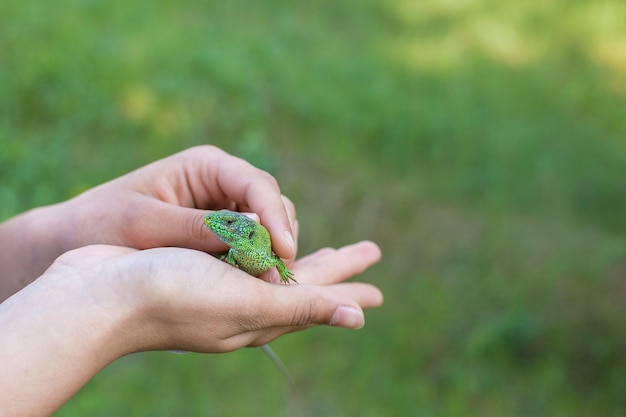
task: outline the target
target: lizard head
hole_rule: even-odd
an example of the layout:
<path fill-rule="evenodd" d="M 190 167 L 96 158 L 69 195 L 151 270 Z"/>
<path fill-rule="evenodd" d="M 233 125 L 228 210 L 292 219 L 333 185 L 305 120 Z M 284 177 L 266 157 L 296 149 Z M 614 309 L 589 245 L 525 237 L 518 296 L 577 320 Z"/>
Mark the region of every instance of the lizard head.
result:
<path fill-rule="evenodd" d="M 259 226 L 255 221 L 240 213 L 227 210 L 221 210 L 207 214 L 204 218 L 204 223 L 218 238 L 231 247 L 236 246 L 243 241 L 250 240 Z"/>

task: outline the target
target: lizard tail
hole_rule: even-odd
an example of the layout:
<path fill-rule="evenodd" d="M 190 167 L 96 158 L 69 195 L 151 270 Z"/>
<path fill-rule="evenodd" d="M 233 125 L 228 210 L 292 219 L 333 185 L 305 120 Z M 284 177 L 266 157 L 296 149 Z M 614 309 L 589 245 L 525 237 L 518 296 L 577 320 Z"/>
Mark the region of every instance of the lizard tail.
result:
<path fill-rule="evenodd" d="M 261 346 L 261 348 L 264 352 L 276 366 L 284 376 L 293 392 L 297 391 L 295 383 L 291 374 L 286 366 L 275 353 L 268 344 L 266 344 Z"/>

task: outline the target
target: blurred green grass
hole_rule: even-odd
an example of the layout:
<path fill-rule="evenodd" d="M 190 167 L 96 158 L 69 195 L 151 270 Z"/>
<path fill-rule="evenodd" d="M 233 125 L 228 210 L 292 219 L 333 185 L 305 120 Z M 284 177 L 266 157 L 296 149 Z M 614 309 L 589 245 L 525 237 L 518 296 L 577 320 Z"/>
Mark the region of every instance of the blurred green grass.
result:
<path fill-rule="evenodd" d="M 250 349 L 226 355 L 176 355 L 160 352 L 132 355 L 109 366 L 57 413 L 61 415 L 323 415 L 360 416 L 405 415 L 560 416 L 623 415 L 626 386 L 626 336 L 623 331 L 626 266 L 626 5 L 619 1 L 422 1 L 266 2 L 62 0 L 39 4 L 11 0 L 0 3 L 0 219 L 32 207 L 59 201 L 148 162 L 196 144 L 213 143 L 272 172 L 300 211 L 301 253 L 369 238 L 383 247 L 384 260 L 362 277 L 384 289 L 386 307 L 369 313 L 367 326 L 359 333 L 322 328 L 286 337 L 272 344 L 294 374 L 301 391 L 291 399 L 279 374 L 259 351 Z"/>

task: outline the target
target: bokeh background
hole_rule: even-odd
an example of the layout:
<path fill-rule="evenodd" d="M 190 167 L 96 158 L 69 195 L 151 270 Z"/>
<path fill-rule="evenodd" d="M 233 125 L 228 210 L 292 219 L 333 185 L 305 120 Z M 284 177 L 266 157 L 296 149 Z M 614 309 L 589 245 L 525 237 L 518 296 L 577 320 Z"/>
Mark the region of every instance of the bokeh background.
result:
<path fill-rule="evenodd" d="M 385 259 L 360 279 L 380 285 L 386 296 L 385 307 L 368 313 L 366 327 L 358 332 L 321 327 L 282 338 L 272 345 L 293 373 L 300 391 L 292 397 L 282 376 L 257 348 L 224 355 L 145 353 L 126 357 L 109 366 L 58 412 L 58 416 L 392 416 L 617 416 L 626 414 L 626 4 L 621 0 L 423 0 L 267 1 L 159 0 L 75 0 L 33 1 L 3 0 L 0 5 L 0 220 L 32 207 L 57 202 L 156 159 L 197 144 L 213 143 L 273 173 L 297 206 L 301 224 L 300 253 L 367 238 L 380 243 Z"/>

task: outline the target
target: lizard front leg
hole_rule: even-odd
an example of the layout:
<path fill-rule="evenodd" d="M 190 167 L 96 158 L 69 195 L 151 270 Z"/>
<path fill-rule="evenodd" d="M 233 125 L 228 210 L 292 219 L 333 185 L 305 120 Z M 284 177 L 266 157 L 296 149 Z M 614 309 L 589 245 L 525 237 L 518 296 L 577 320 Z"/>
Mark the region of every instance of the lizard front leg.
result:
<path fill-rule="evenodd" d="M 239 266 L 235 258 L 235 250 L 232 248 L 231 248 L 226 255 L 224 260 L 230 264 L 231 265 L 238 268 L 239 270 Z"/>

